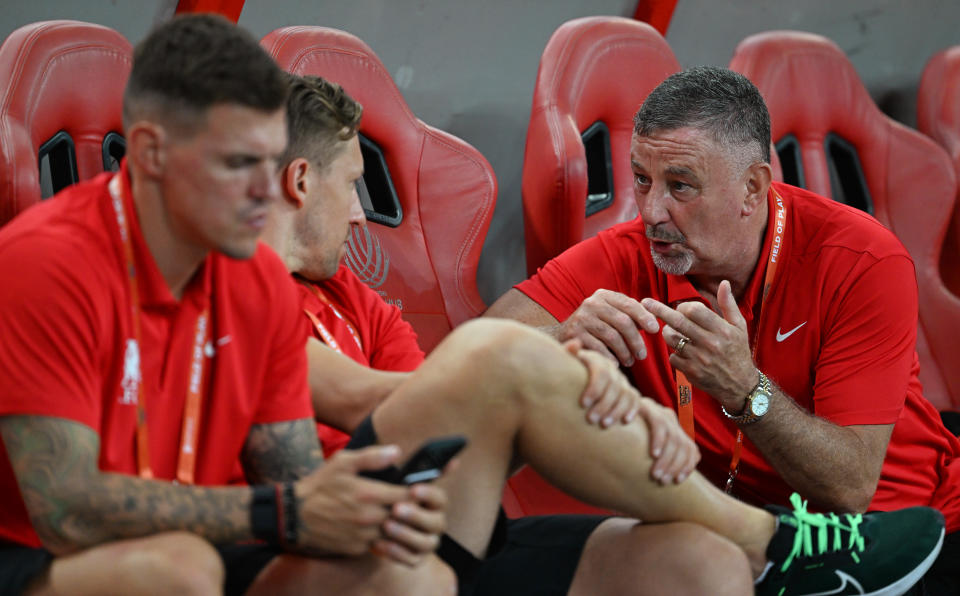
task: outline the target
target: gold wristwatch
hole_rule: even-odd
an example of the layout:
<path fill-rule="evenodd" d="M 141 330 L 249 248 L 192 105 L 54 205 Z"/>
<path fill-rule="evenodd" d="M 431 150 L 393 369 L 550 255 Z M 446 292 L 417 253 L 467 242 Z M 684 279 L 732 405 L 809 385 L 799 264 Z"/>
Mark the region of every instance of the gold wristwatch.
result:
<path fill-rule="evenodd" d="M 770 381 L 763 373 L 758 370 L 759 378 L 758 382 L 746 399 L 743 411 L 737 415 L 730 414 L 722 405 L 722 410 L 726 417 L 732 420 L 739 425 L 745 425 L 753 423 L 757 421 L 765 415 L 768 411 L 772 394 L 772 387 Z"/>

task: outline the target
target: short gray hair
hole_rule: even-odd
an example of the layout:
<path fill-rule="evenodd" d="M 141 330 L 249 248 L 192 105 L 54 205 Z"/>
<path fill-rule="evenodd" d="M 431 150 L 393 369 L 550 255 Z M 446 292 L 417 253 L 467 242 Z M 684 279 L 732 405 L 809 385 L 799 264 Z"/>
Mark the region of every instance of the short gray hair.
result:
<path fill-rule="evenodd" d="M 656 87 L 646 99 L 634 118 L 634 134 L 641 136 L 648 136 L 657 132 L 692 127 L 708 131 L 718 144 L 742 147 L 754 145 L 759 152 L 759 156 L 765 163 L 770 163 L 770 119 L 767 107 L 758 89 L 743 75 L 724 68 L 709 66 L 699 66 L 673 74 Z"/>

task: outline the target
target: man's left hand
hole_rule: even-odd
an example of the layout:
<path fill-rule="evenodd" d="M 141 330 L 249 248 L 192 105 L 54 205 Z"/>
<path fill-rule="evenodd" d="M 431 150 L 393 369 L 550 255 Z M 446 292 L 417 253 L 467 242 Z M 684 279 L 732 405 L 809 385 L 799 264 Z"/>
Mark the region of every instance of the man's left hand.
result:
<path fill-rule="evenodd" d="M 633 420 L 638 413 L 640 394 L 619 370 L 617 363 L 592 350 L 584 349 L 579 339 L 564 341 L 564 347 L 586 367 L 588 372 L 588 381 L 580 399 L 581 406 L 587 410 L 586 419 L 592 424 L 597 424 L 602 428 L 607 428 L 617 423 L 627 424 Z"/>
<path fill-rule="evenodd" d="M 639 415 L 645 422 L 650 436 L 649 453 L 652 460 L 651 476 L 661 484 L 680 483 L 692 473 L 700 459 L 699 450 L 679 425 L 676 414 L 672 409 L 661 406 L 651 399 L 642 396 L 639 392 L 619 370 L 616 363 L 594 351 L 583 349 L 579 340 L 571 340 L 564 343 L 564 347 L 587 367 L 589 376 L 587 385 L 581 397 L 581 404 L 587 411 L 587 420 L 607 429 L 617 423 L 628 424 Z"/>
<path fill-rule="evenodd" d="M 746 396 L 752 391 L 758 381 L 757 369 L 752 358 L 745 319 L 741 315 L 728 281 L 722 281 L 718 289 L 717 298 L 720 314 L 715 313 L 701 302 L 684 302 L 674 309 L 651 298 L 646 298 L 641 302 L 645 308 L 665 323 L 662 334 L 667 345 L 675 349 L 683 338 L 687 340 L 680 351 L 672 354 L 669 359 L 671 365 L 683 372 L 692 383 L 715 398 L 730 412 L 738 412 L 742 410 Z"/>

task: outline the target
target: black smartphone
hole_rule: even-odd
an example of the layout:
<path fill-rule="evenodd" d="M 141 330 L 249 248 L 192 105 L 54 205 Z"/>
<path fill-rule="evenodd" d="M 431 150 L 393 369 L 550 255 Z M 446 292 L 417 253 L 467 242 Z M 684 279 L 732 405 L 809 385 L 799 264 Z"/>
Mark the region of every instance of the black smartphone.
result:
<path fill-rule="evenodd" d="M 409 485 L 424 482 L 432 481 L 442 475 L 443 469 L 449 461 L 461 451 L 467 444 L 467 439 L 459 434 L 431 439 L 421 446 L 407 461 L 401 468 L 391 467 L 380 470 L 360 472 L 363 476 L 392 483 Z"/>

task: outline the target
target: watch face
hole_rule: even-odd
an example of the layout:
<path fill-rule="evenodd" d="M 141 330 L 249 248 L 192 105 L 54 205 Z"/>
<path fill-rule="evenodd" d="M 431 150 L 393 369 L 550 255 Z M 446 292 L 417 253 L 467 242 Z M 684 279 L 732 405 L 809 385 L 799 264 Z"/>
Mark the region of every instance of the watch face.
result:
<path fill-rule="evenodd" d="M 767 412 L 769 405 L 769 396 L 765 394 L 761 393 L 755 396 L 751 402 L 751 411 L 756 416 L 762 416 Z"/>

